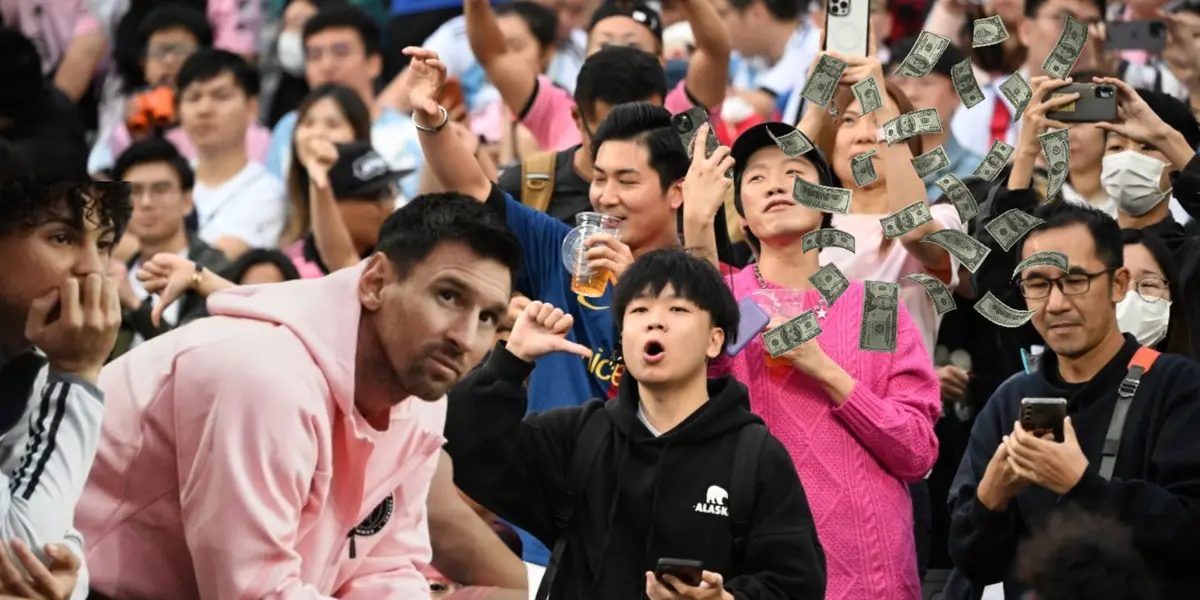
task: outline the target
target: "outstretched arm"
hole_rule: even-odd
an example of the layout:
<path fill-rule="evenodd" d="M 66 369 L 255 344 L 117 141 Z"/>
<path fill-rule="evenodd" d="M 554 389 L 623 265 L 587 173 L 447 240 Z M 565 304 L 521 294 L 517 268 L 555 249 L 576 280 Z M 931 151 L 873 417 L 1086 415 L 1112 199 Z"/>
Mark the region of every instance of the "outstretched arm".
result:
<path fill-rule="evenodd" d="M 464 13 L 470 47 L 479 64 L 483 67 L 489 80 L 499 92 L 506 106 L 516 115 L 522 114 L 535 92 L 538 73 L 518 55 L 508 52 L 507 45 L 488 0 L 465 0 Z"/>
<path fill-rule="evenodd" d="M 728 82 L 729 64 L 732 47 L 728 32 L 715 7 L 710 0 L 681 0 L 680 5 L 695 37 L 695 50 L 690 57 L 686 79 L 687 92 L 707 108 L 717 108 L 724 101 Z"/>

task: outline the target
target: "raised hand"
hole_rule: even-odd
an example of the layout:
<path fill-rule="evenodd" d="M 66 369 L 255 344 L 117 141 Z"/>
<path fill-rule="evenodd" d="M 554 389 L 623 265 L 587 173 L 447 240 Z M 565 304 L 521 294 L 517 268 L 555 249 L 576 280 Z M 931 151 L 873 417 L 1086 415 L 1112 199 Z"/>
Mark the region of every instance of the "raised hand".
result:
<path fill-rule="evenodd" d="M 539 301 L 534 301 L 529 303 L 517 319 L 509 336 L 507 347 L 508 351 L 519 359 L 530 363 L 543 356 L 556 352 L 568 352 L 585 358 L 590 357 L 592 353 L 590 349 L 577 343 L 567 340 L 565 336 L 571 329 L 573 322 L 572 316 L 549 304 Z"/>
<path fill-rule="evenodd" d="M 1119 78 L 1094 78 L 1095 83 L 1115 85 L 1118 93 L 1118 123 L 1101 122 L 1096 124 L 1098 128 L 1115 133 L 1139 143 L 1157 146 L 1171 130 L 1146 103 L 1132 86 Z"/>
<path fill-rule="evenodd" d="M 403 50 L 404 55 L 412 57 L 409 68 L 409 101 L 414 111 L 420 114 L 425 124 L 432 123 L 436 124 L 441 121 L 439 106 L 437 99 L 447 78 L 447 68 L 434 51 L 418 47 L 408 47 Z"/>
<path fill-rule="evenodd" d="M 45 549 L 53 562 L 48 568 L 22 541 L 14 540 L 9 545 L 28 575 L 23 575 L 10 558 L 9 548 L 0 547 L 0 595 L 28 600 L 68 600 L 76 586 L 81 562 L 68 548 L 60 544 L 48 544 Z"/>
<path fill-rule="evenodd" d="M 317 136 L 310 138 L 302 149 L 298 149 L 297 155 L 305 169 L 310 180 L 320 189 L 324 190 L 329 188 L 329 182 L 328 173 L 337 161 L 338 153 L 337 146 L 324 137 Z"/>
<path fill-rule="evenodd" d="M 101 368 L 113 349 L 122 317 L 122 313 L 116 285 L 112 278 L 98 273 L 93 273 L 83 278 L 70 277 L 57 289 L 33 301 L 29 310 L 25 333 L 27 339 L 47 355 L 52 370 L 76 375 L 92 382 L 96 381 Z M 56 308 L 59 314 L 55 317 L 51 317 Z"/>
<path fill-rule="evenodd" d="M 151 314 L 152 323 L 156 326 L 160 325 L 162 313 L 168 306 L 190 289 L 195 275 L 195 264 L 187 259 L 176 254 L 160 253 L 143 262 L 136 276 L 148 292 L 159 295 Z"/>
<path fill-rule="evenodd" d="M 708 219 L 713 219 L 724 202 L 734 182 L 724 175 L 734 167 L 734 160 L 730 155 L 730 148 L 720 145 L 709 158 L 705 154 L 708 137 L 713 134 L 709 122 L 701 125 L 694 139 L 693 157 L 682 187 L 684 201 L 683 205 L 685 213 Z"/>
<path fill-rule="evenodd" d="M 633 260 L 632 252 L 629 246 L 620 241 L 617 236 L 604 233 L 598 233 L 589 237 L 585 242 L 588 246 L 584 256 L 588 261 L 588 268 L 593 270 L 600 269 L 608 269 L 613 279 L 619 279 L 620 275 L 632 264 Z"/>

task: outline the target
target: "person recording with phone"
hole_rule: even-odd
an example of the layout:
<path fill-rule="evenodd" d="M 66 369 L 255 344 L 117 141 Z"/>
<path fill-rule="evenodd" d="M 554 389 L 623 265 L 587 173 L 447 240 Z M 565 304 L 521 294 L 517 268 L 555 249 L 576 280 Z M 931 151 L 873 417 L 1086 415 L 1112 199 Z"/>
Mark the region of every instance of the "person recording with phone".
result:
<path fill-rule="evenodd" d="M 1046 518 L 1071 505 L 1091 513 L 1115 515 L 1135 532 L 1135 547 L 1146 560 L 1168 600 L 1200 596 L 1200 576 L 1194 568 L 1200 558 L 1200 437 L 1200 364 L 1187 357 L 1156 352 L 1142 346 L 1133 335 L 1120 333 L 1117 307 L 1130 287 L 1131 273 L 1124 263 L 1122 234 L 1116 222 L 1096 208 L 1055 201 L 1032 211 L 1041 221 L 1014 248 L 1020 260 L 1039 252 L 1058 252 L 1067 258 L 1068 272 L 1045 264 L 1026 267 L 1015 276 L 1033 325 L 1048 347 L 1036 367 L 1012 377 L 995 392 L 977 419 L 949 495 L 952 518 L 949 545 L 954 566 L 978 588 L 1003 581 L 1005 598 L 1020 598 L 1026 590 L 1013 573 L 1019 540 L 1036 531 Z"/>

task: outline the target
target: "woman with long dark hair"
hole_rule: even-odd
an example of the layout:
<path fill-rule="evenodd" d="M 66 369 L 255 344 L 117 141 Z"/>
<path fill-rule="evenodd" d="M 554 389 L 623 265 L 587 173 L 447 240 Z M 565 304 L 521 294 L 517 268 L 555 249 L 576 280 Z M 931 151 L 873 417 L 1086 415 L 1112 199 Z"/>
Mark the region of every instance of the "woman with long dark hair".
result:
<path fill-rule="evenodd" d="M 1195 359 L 1200 357 L 1197 347 L 1200 337 L 1195 334 L 1187 298 L 1196 298 L 1196 290 L 1186 293 L 1184 289 L 1198 287 L 1182 279 L 1173 255 L 1161 239 L 1149 231 L 1134 229 L 1123 229 L 1124 263 L 1131 273 L 1130 287 L 1125 297 L 1117 306 L 1118 324 L 1122 332 L 1135 335 L 1140 343 L 1160 351 L 1184 355 Z"/>

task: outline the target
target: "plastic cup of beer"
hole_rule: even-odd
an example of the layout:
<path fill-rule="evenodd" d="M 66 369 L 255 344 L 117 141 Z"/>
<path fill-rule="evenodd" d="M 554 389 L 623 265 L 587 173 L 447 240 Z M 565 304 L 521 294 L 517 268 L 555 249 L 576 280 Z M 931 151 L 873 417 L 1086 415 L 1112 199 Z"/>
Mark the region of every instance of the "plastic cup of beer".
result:
<path fill-rule="evenodd" d="M 573 274 L 571 289 L 574 293 L 587 297 L 600 297 L 604 295 L 612 275 L 610 269 L 589 267 L 586 252 L 590 247 L 588 241 L 593 235 L 606 234 L 619 238 L 619 231 L 622 219 L 594 212 L 582 212 L 576 215 L 577 225 L 565 238 L 562 247 L 562 256 L 565 267 Z"/>

